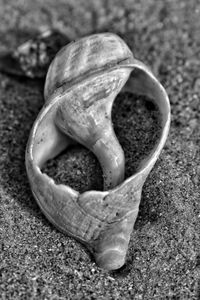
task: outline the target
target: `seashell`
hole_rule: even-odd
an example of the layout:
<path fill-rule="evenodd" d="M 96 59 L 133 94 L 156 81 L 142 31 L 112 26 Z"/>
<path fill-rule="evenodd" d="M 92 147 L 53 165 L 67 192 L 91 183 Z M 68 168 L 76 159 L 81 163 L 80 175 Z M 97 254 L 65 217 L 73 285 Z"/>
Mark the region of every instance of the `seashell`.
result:
<path fill-rule="evenodd" d="M 45 215 L 58 229 L 72 236 L 86 245 L 93 255 L 98 265 L 108 270 L 117 269 L 124 265 L 131 233 L 138 213 L 143 184 L 154 165 L 165 143 L 168 134 L 170 123 L 170 106 L 168 97 L 163 87 L 145 65 L 134 58 L 132 53 L 122 39 L 112 33 L 105 33 L 88 36 L 66 46 L 57 54 L 48 71 L 45 86 L 45 104 L 38 116 L 31 131 L 26 151 L 26 169 L 34 197 Z M 124 154 L 113 131 L 111 117 L 112 104 L 116 96 L 122 89 L 153 98 L 158 107 L 162 118 L 162 132 L 159 140 L 148 157 L 142 161 L 137 172 L 124 181 Z M 104 191 L 88 191 L 81 194 L 70 187 L 62 184 L 55 184 L 54 180 L 41 171 L 46 161 L 55 157 L 74 142 L 81 143 L 95 153 L 101 164 L 104 175 Z"/>

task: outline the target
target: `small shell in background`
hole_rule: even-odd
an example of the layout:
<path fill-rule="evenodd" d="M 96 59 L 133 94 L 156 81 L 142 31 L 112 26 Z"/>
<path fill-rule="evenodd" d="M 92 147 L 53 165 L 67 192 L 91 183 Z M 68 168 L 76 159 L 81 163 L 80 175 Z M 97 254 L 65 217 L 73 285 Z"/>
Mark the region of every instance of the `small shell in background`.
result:
<path fill-rule="evenodd" d="M 34 38 L 27 41 L 18 47 L 13 51 L 8 52 L 4 53 L 0 53 L 0 71 L 9 74 L 17 76 L 21 76 L 33 79 L 38 78 L 45 78 L 48 68 L 51 62 L 55 56 L 58 51 L 65 45 L 71 41 L 66 36 L 58 30 L 50 29 L 46 30 Z"/>

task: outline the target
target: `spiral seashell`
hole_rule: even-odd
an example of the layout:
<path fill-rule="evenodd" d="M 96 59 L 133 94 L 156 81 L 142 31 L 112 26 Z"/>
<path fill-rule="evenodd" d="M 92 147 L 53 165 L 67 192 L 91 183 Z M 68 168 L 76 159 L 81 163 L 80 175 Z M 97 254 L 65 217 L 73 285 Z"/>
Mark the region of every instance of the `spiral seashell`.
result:
<path fill-rule="evenodd" d="M 58 229 L 74 237 L 86 245 L 94 256 L 96 261 L 99 266 L 108 270 L 117 269 L 124 265 L 131 233 L 138 213 L 141 196 L 142 187 L 149 173 L 153 167 L 165 143 L 170 125 L 170 107 L 168 97 L 164 89 L 148 68 L 140 62 L 135 60 L 130 50 L 123 40 L 114 34 L 104 33 L 83 38 L 62 48 L 51 64 L 47 74 L 45 86 L 45 104 L 34 123 L 27 146 L 26 155 L 26 168 L 32 191 L 39 205 L 46 216 Z M 162 133 L 159 140 L 150 154 L 141 164 L 136 174 L 124 180 L 124 154 L 112 128 L 111 112 L 113 101 L 122 88 L 140 95 L 145 95 L 154 99 L 160 111 L 162 118 Z M 75 141 L 82 144 L 93 152 L 100 161 L 104 176 L 104 191 L 89 191 L 81 194 L 70 187 L 62 184 L 55 184 L 54 180 L 41 171 L 46 161 L 55 157 Z"/>

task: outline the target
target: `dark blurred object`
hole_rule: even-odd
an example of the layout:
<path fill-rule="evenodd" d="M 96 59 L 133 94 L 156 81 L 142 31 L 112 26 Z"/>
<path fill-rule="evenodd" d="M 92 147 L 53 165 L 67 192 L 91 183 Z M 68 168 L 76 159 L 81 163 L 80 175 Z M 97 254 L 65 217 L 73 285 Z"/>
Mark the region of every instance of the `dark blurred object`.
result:
<path fill-rule="evenodd" d="M 34 79 L 35 78 L 44 78 L 47 72 L 49 66 L 56 53 L 65 45 L 69 43 L 70 41 L 67 36 L 57 30 L 48 30 L 31 39 L 19 46 L 16 50 L 12 52 L 8 52 L 0 54 L 0 71 L 4 73 L 19 76 L 23 76 Z"/>

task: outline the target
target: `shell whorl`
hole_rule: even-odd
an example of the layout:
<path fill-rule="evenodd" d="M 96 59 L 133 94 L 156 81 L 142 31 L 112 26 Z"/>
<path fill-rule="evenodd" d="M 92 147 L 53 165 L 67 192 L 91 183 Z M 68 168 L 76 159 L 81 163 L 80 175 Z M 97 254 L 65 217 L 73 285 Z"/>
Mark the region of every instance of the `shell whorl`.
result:
<path fill-rule="evenodd" d="M 62 90 L 67 88 L 82 80 L 84 77 L 88 77 L 93 74 L 101 72 L 104 72 L 112 67 L 116 66 L 123 62 L 131 63 L 133 57 L 132 53 L 123 40 L 114 34 L 105 33 L 103 34 L 97 34 L 86 37 L 71 43 L 60 50 L 51 64 L 47 74 L 44 94 L 47 102 L 52 96 L 52 94 L 56 93 L 57 89 L 62 88 Z"/>

